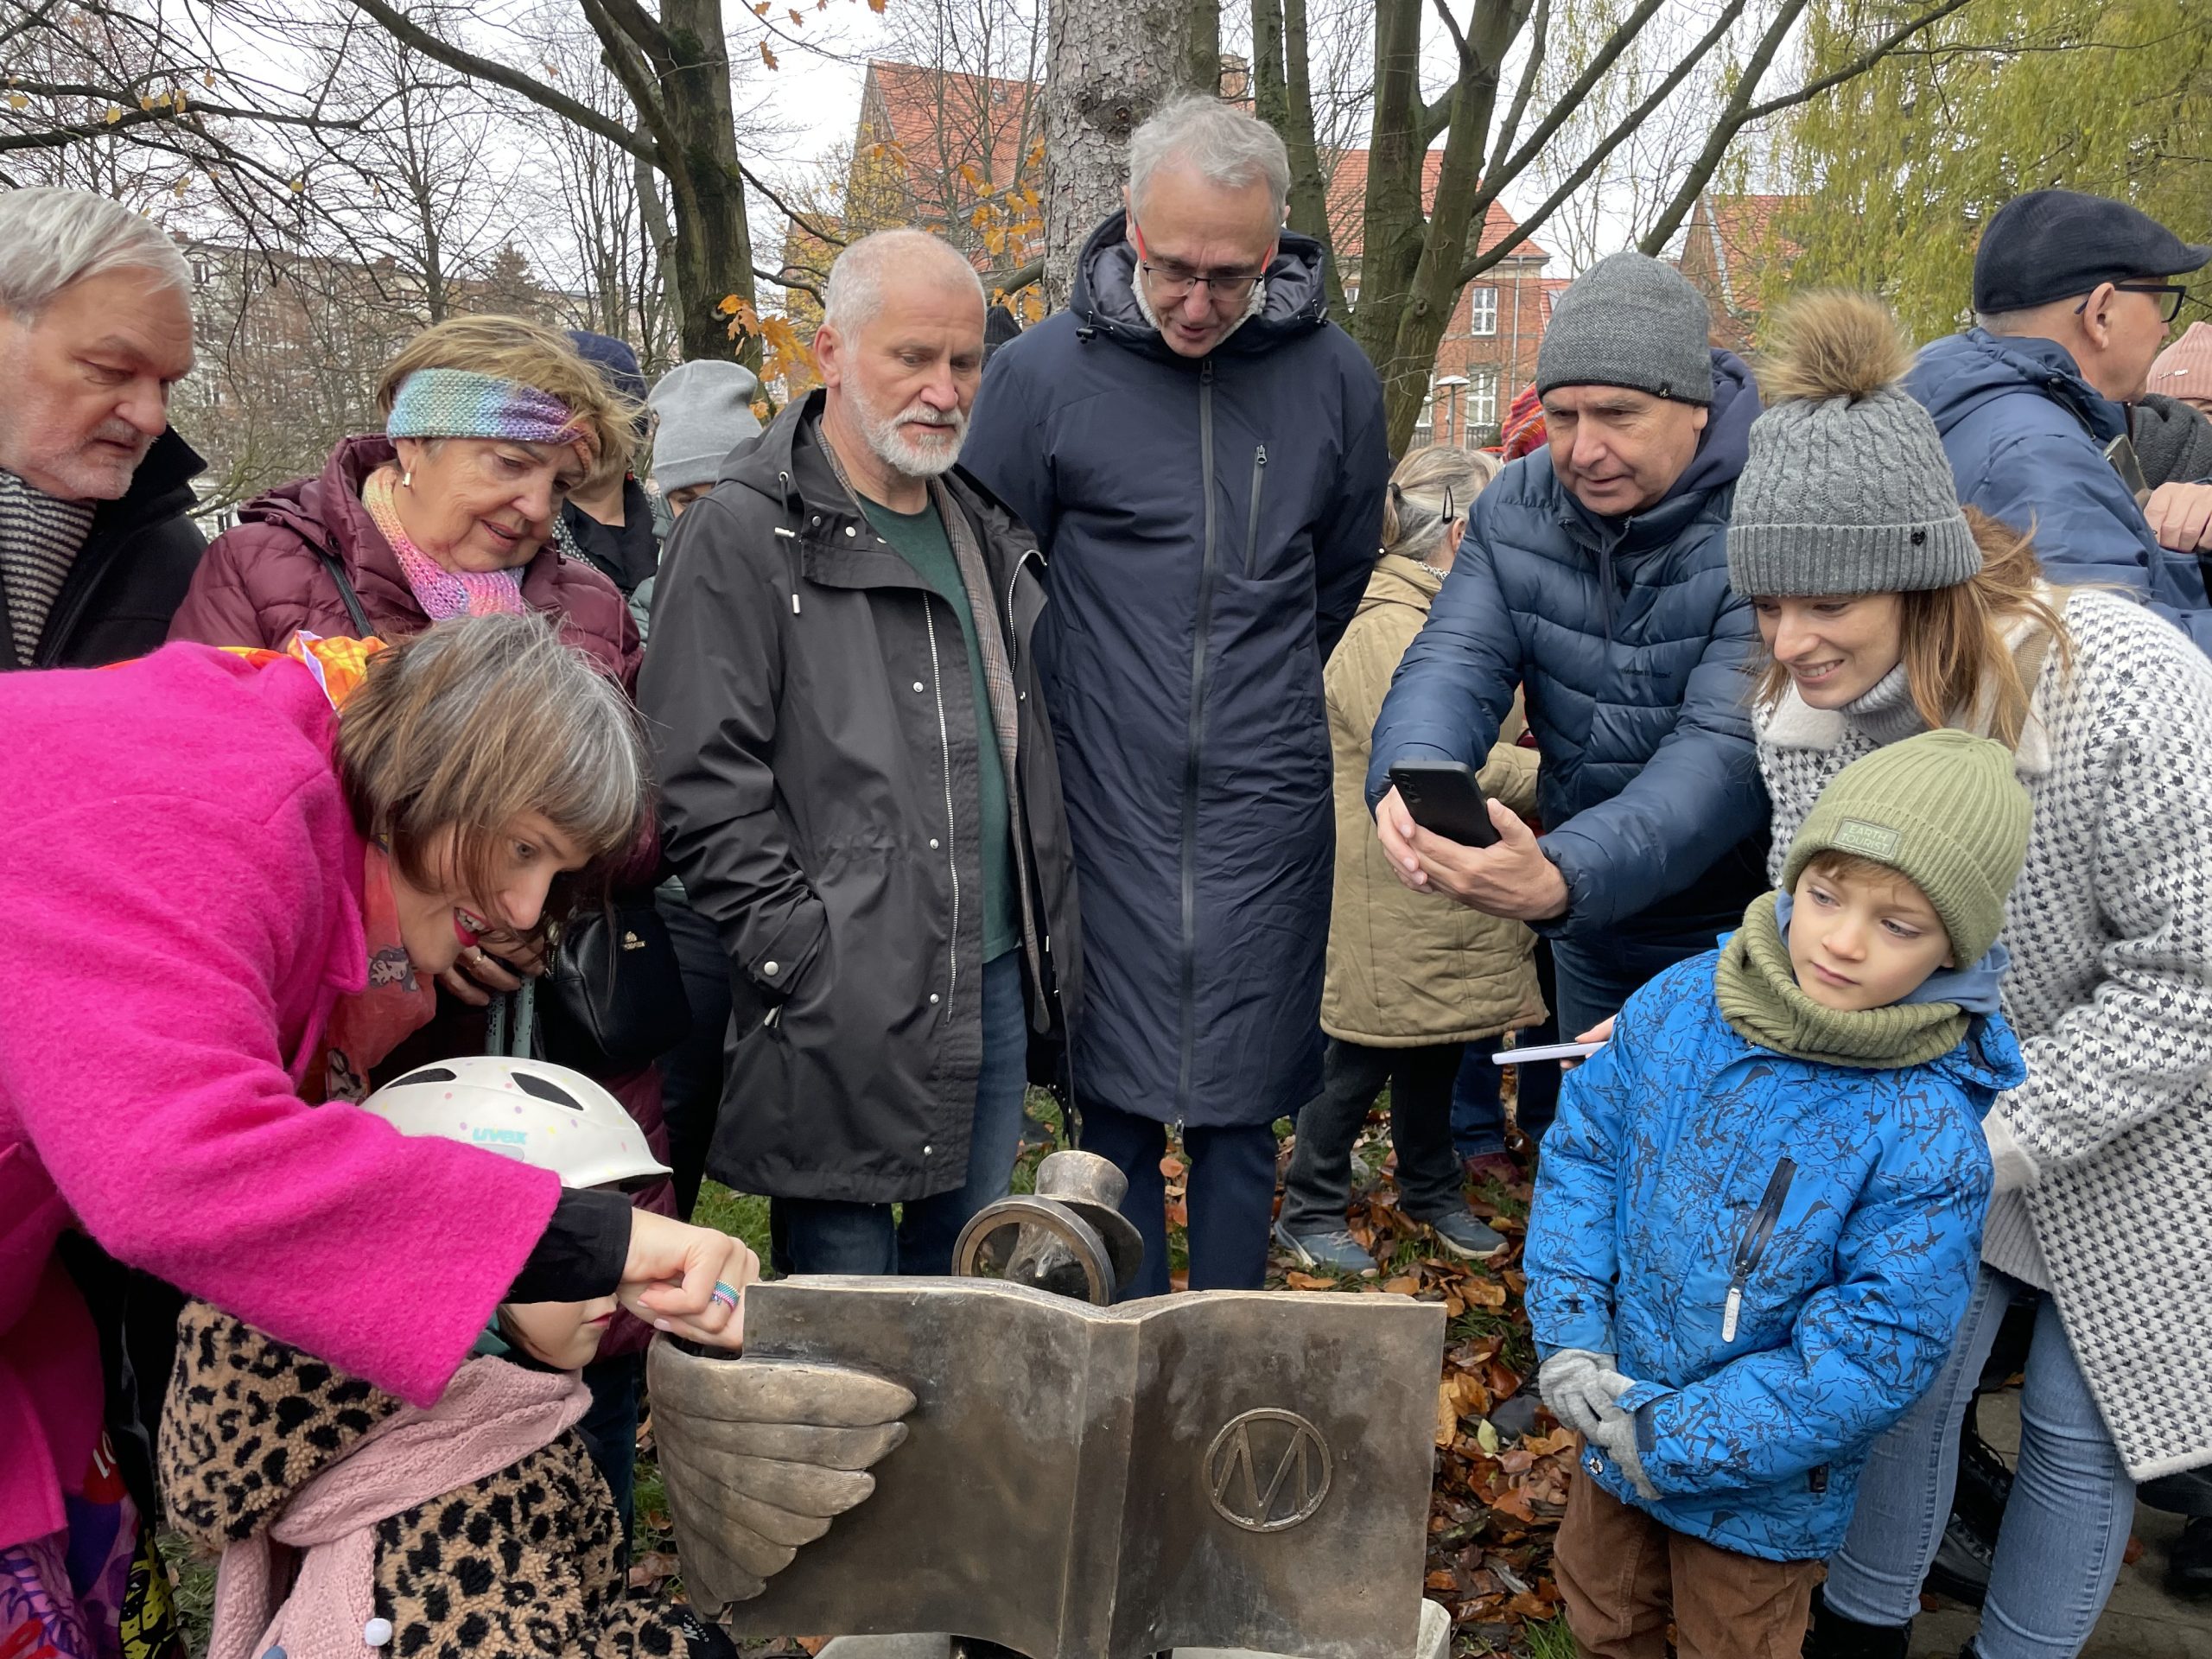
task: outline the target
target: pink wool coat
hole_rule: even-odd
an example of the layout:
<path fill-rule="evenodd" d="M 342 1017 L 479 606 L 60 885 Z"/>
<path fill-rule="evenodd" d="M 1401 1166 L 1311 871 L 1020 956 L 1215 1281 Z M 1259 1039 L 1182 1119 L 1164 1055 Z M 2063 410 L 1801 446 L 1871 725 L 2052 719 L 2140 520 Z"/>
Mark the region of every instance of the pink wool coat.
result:
<path fill-rule="evenodd" d="M 92 1321 L 54 1252 L 64 1228 L 86 1232 L 112 1254 L 420 1407 L 435 1402 L 545 1228 L 561 1190 L 555 1175 L 452 1141 L 403 1138 L 382 1122 L 348 1106 L 307 1107 L 297 1094 L 334 999 L 364 988 L 363 855 L 332 763 L 337 719 L 313 677 L 290 661 L 264 668 L 201 646 L 175 645 L 119 669 L 0 676 L 0 799 L 7 802 L 8 833 L 0 842 L 0 1548 L 58 1530 L 99 1434 L 103 1384 Z"/>

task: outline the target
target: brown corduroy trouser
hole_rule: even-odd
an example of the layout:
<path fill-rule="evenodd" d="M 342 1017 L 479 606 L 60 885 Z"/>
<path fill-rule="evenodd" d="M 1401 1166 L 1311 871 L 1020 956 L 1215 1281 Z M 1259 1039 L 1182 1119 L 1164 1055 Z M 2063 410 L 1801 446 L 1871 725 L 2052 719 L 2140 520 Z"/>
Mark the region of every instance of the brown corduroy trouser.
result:
<path fill-rule="evenodd" d="M 1669 1622 L 1673 1619 L 1679 1659 L 1798 1659 L 1821 1563 L 1771 1561 L 1748 1556 L 1669 1529 L 1637 1508 L 1620 1503 L 1579 1470 L 1574 1475 L 1555 1546 L 1555 1575 L 1571 1630 L 1586 1659 L 1664 1659 Z"/>

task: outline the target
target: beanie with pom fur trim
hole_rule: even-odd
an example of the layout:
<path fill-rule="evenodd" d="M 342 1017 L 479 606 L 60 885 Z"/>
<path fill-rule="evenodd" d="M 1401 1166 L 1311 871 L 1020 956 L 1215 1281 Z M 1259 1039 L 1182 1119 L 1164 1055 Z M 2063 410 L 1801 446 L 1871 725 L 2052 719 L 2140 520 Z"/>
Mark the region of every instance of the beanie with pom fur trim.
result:
<path fill-rule="evenodd" d="M 1785 307 L 1775 318 L 1759 376 L 1768 407 L 1751 426 L 1747 458 L 1737 486 L 1726 541 L 1731 586 L 1745 597 L 1843 595 L 1931 589 L 1967 582 L 1983 563 L 1958 500 L 1954 475 L 1931 416 L 1899 384 L 1910 358 L 1892 314 L 1872 296 L 1840 290 L 1811 293 Z"/>

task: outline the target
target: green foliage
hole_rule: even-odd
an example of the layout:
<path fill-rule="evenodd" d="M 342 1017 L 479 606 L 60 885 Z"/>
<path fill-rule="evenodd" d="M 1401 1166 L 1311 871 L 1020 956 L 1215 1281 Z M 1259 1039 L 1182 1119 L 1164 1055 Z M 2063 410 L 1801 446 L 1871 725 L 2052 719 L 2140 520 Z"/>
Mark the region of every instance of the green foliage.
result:
<path fill-rule="evenodd" d="M 2212 213 L 2212 4 L 2204 0 L 1976 0 L 1864 74 L 1803 107 L 1793 124 L 1786 153 L 1806 200 L 1783 228 L 1803 250 L 1795 266 L 1769 274 L 1770 304 L 1787 288 L 1842 283 L 1885 293 L 1919 339 L 1958 327 L 1970 308 L 1972 257 L 1982 225 L 2009 198 L 2031 189 L 2059 185 L 2128 199 L 2192 239 L 2203 240 Z M 1815 75 L 1851 59 L 1893 21 L 1879 0 L 1821 0 L 1808 16 L 1806 46 Z"/>

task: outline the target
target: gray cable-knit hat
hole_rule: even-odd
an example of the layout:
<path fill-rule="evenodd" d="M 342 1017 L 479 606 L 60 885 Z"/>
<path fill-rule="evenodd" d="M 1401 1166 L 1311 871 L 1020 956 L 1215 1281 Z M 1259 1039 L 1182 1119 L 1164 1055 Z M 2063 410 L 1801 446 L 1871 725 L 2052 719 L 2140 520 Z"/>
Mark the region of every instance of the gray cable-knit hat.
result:
<path fill-rule="evenodd" d="M 680 364 L 662 376 L 646 399 L 658 417 L 652 446 L 652 477 L 663 493 L 714 481 L 732 448 L 762 429 L 749 404 L 760 391 L 760 381 L 751 371 L 730 360 L 701 359 Z"/>
<path fill-rule="evenodd" d="M 1786 307 L 1774 318 L 1759 377 L 1769 405 L 1751 428 L 1748 455 L 1738 481 L 1726 540 L 1731 586 L 1744 596 L 1841 595 L 1938 588 L 1966 582 L 1981 569 L 1982 558 L 1958 501 L 1954 475 L 1932 418 L 1899 383 L 1910 358 L 1894 317 L 1878 300 L 1840 290 L 1809 294 Z"/>
<path fill-rule="evenodd" d="M 1709 308 L 1704 297 L 1675 267 L 1630 250 L 1607 257 L 1571 283 L 1556 300 L 1537 355 L 1535 386 L 1540 396 L 1559 387 L 1587 385 L 1622 386 L 1683 403 L 1710 405 L 1713 397 Z"/>

